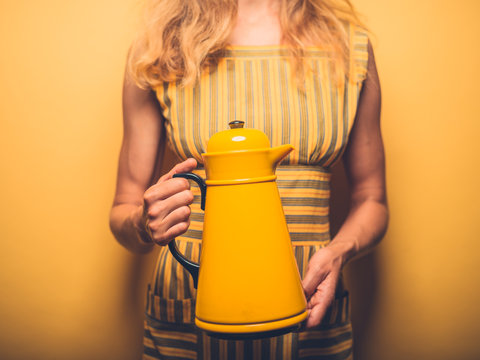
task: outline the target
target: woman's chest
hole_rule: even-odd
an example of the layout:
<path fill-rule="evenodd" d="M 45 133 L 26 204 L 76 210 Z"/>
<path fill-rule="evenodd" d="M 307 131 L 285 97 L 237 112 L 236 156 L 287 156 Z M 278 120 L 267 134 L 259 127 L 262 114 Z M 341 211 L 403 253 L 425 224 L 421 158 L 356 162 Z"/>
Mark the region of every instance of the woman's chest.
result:
<path fill-rule="evenodd" d="M 338 84 L 330 77 L 326 62 L 316 59 L 311 60 L 309 64 L 311 71 L 300 88 L 287 60 L 279 57 L 266 57 L 260 52 L 256 58 L 249 50 L 247 57 L 224 58 L 213 72 L 204 74 L 196 86 L 182 87 L 177 84 L 166 84 L 157 90 L 157 95 L 162 108 L 169 140 L 173 148 L 181 158 L 194 157 L 201 161 L 201 155 L 205 150 L 208 139 L 216 132 L 227 129 L 229 121 L 238 120 L 245 121 L 245 126 L 263 131 L 268 137 L 272 145 L 292 144 L 296 150 L 283 162 L 293 164 L 313 164 L 327 166 L 336 161 L 346 145 L 354 116 L 358 91 L 344 84 Z"/>

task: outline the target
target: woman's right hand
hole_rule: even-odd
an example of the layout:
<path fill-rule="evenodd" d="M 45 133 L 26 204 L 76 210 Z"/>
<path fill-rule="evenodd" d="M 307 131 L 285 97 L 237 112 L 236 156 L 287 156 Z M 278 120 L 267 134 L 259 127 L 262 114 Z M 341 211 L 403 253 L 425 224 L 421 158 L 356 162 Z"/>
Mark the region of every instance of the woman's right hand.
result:
<path fill-rule="evenodd" d="M 144 194 L 144 200 L 142 216 L 142 221 L 146 231 L 154 243 L 162 246 L 166 245 L 176 237 L 186 232 L 190 223 L 189 217 L 191 212 L 189 206 L 193 201 L 193 195 L 190 189 L 189 182 L 183 178 L 173 178 L 174 174 L 186 172 L 190 172 L 196 168 L 197 164 L 196 159 L 190 158 L 172 168 L 169 172 L 161 177 L 158 182 L 146 190 Z"/>

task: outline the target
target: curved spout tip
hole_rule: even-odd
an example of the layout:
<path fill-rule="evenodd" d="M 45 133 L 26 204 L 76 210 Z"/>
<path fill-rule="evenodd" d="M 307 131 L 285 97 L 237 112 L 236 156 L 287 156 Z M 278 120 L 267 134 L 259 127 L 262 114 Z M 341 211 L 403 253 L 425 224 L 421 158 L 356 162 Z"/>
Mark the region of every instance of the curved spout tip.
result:
<path fill-rule="evenodd" d="M 292 145 L 288 144 L 284 145 L 272 148 L 270 151 L 270 158 L 272 163 L 272 167 L 275 168 L 294 148 Z"/>

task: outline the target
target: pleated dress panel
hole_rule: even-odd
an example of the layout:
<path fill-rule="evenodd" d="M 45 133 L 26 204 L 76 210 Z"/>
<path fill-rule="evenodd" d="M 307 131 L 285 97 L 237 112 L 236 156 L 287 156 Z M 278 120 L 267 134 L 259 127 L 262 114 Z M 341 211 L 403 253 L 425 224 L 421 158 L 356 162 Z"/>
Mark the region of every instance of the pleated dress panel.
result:
<path fill-rule="evenodd" d="M 166 83 L 155 90 L 163 112 L 169 144 L 180 159 L 195 158 L 200 163 L 196 173 L 205 178 L 201 154 L 205 152 L 208 139 L 216 132 L 228 129 L 228 123 L 233 120 L 245 120 L 245 127 L 259 129 L 267 135 L 272 145 L 291 144 L 296 149 L 276 168 L 277 183 L 299 271 L 302 277 L 313 254 L 330 242 L 329 215 L 330 183 L 330 167 L 339 160 L 347 144 L 349 134 L 353 125 L 362 84 L 366 76 L 368 56 L 367 48 L 368 38 L 366 32 L 351 25 L 348 29 L 350 38 L 349 77 L 345 80 L 339 80 L 332 75 L 328 51 L 316 47 L 308 48 L 305 54 L 305 78 L 301 87 L 293 75 L 287 49 L 281 46 L 241 47 L 235 46 L 227 48 L 214 70 L 204 73 L 196 86 L 184 87 L 174 83 Z M 215 339 L 194 326 L 195 292 L 192 279 L 164 247 L 160 252 L 147 296 L 144 345 L 144 359 L 352 359 L 352 330 L 350 322 L 348 293 L 340 290 L 318 328 L 265 339 L 238 341 Z M 200 208 L 200 192 L 196 184 L 191 183 L 194 194 L 190 227 L 184 235 L 176 239 L 180 251 L 197 263 L 200 255 L 204 212 Z"/>

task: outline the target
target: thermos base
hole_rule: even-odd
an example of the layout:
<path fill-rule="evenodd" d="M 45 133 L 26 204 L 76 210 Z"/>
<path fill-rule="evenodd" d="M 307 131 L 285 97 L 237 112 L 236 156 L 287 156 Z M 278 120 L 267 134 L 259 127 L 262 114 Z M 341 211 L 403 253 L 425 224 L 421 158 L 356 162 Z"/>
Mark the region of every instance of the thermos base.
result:
<path fill-rule="evenodd" d="M 291 327 L 270 331 L 250 333 L 225 333 L 211 332 L 207 331 L 208 335 L 214 338 L 226 340 L 256 340 L 260 339 L 281 336 L 293 332 L 300 330 L 300 324 L 296 325 Z"/>
<path fill-rule="evenodd" d="M 306 319 L 308 314 L 306 310 L 301 313 L 287 318 L 278 320 L 260 323 L 238 324 L 224 324 L 208 322 L 195 318 L 195 322 L 196 326 L 206 331 L 211 336 L 224 339 L 248 339 L 270 337 L 282 335 L 299 329 L 301 322 Z"/>

